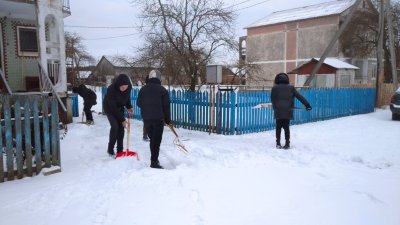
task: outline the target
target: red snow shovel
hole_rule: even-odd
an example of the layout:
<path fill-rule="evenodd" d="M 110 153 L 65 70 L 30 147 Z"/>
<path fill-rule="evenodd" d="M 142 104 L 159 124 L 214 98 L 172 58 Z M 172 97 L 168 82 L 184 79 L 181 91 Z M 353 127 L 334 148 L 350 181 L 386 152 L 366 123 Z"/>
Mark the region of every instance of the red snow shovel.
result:
<path fill-rule="evenodd" d="M 127 137 L 127 147 L 125 151 L 120 152 L 116 154 L 115 158 L 128 157 L 136 157 L 137 160 L 139 160 L 139 156 L 138 156 L 137 152 L 129 150 L 130 146 L 130 114 L 128 111 L 128 120 Z"/>

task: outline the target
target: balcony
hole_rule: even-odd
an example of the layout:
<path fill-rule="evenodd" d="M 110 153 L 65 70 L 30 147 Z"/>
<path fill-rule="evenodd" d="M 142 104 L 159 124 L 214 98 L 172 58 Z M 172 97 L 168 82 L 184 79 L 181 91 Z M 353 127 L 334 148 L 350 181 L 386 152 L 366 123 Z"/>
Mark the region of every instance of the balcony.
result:
<path fill-rule="evenodd" d="M 71 14 L 70 8 L 70 4 L 69 0 L 62 0 L 63 2 L 63 7 L 62 9 L 64 14 L 66 14 L 68 16 L 72 15 Z"/>

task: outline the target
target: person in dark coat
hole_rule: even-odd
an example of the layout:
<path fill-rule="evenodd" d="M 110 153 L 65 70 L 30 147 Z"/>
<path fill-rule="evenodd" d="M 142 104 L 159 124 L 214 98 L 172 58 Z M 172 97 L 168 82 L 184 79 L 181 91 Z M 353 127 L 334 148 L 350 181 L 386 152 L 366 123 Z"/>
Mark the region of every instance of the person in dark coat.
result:
<path fill-rule="evenodd" d="M 164 128 L 164 124 L 171 125 L 170 110 L 170 101 L 168 92 L 161 84 L 161 75 L 160 71 L 156 70 L 152 70 L 149 74 L 149 79 L 145 86 L 141 88 L 138 95 L 137 106 L 141 108 L 141 115 L 143 119 L 145 128 L 147 132 L 150 139 L 150 143 L 151 159 L 150 167 L 153 168 L 163 169 L 158 160 L 161 142 Z"/>
<path fill-rule="evenodd" d="M 94 122 L 91 110 L 92 106 L 97 104 L 97 97 L 96 93 L 89 89 L 83 84 L 82 84 L 77 87 L 73 87 L 72 89 L 73 93 L 76 93 L 83 98 L 83 103 L 84 107 L 83 109 L 85 113 L 86 117 L 86 122 L 88 125 L 92 125 L 95 123 Z"/>
<path fill-rule="evenodd" d="M 133 112 L 130 96 L 132 86 L 131 82 L 129 78 L 126 74 L 120 74 L 112 84 L 107 88 L 107 92 L 104 98 L 103 103 L 103 108 L 111 127 L 109 135 L 108 154 L 113 155 L 115 154 L 114 149 L 115 143 L 117 143 L 117 153 L 122 152 L 123 148 L 124 130 L 129 125 L 124 115 L 125 109 L 126 108 L 130 114 Z"/>
<path fill-rule="evenodd" d="M 284 128 L 285 138 L 286 142 L 283 148 L 288 150 L 290 147 L 290 128 L 289 130 L 290 121 L 293 117 L 294 98 L 296 98 L 303 104 L 304 104 L 307 110 L 311 110 L 312 109 L 309 103 L 293 86 L 289 85 L 289 76 L 285 73 L 278 73 L 275 78 L 275 84 L 271 91 L 271 95 L 272 105 L 274 112 L 274 116 L 276 120 L 276 148 L 282 148 L 280 141 L 281 137 L 281 129 Z"/>

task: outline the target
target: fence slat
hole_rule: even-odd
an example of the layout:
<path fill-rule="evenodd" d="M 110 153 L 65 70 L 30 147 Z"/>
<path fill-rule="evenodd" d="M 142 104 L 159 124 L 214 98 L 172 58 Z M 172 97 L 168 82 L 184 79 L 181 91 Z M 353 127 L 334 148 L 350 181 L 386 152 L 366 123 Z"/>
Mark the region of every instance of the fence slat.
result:
<path fill-rule="evenodd" d="M 58 127 L 58 104 L 57 99 L 53 98 L 51 100 L 51 153 L 52 165 L 59 165 L 59 151 L 58 144 L 59 140 Z"/>
<path fill-rule="evenodd" d="M 44 151 L 45 165 L 46 167 L 50 167 L 51 166 L 50 157 L 50 144 L 49 125 L 48 110 L 49 102 L 48 98 L 43 98 L 42 106 L 43 118 L 43 123 L 42 121 L 43 129 L 43 135 Z"/>
<path fill-rule="evenodd" d="M 22 130 L 21 125 L 22 127 L 21 120 L 21 108 L 20 99 L 18 96 L 14 96 L 14 103 L 15 123 L 15 131 L 16 135 L 15 136 L 16 143 L 16 154 L 17 174 L 17 178 L 19 179 L 23 178 L 23 164 L 24 166 L 22 151 Z"/>
<path fill-rule="evenodd" d="M 25 130 L 24 134 L 25 140 L 25 156 L 27 171 L 27 175 L 31 177 L 32 175 L 33 177 L 32 160 L 32 148 L 31 137 L 31 133 L 30 106 L 30 102 L 31 98 L 27 96 L 25 99 L 24 106 L 24 126 Z"/>
<path fill-rule="evenodd" d="M 39 98 L 38 96 L 34 96 L 33 99 L 33 116 L 34 121 L 35 149 L 35 158 L 36 174 L 39 174 L 42 168 L 42 160 L 41 153 L 42 155 L 41 144 L 41 131 L 40 126 L 39 113 L 38 102 Z"/>
<path fill-rule="evenodd" d="M 4 106 L 4 114 L 5 126 L 6 131 L 5 133 L 6 143 L 6 147 L 7 167 L 7 180 L 14 180 L 14 159 L 12 141 L 12 132 L 11 117 L 10 102 L 10 98 L 7 94 L 5 97 Z"/>
<path fill-rule="evenodd" d="M 4 170 L 3 153 L 4 146 L 3 139 L 3 126 L 0 122 L 0 183 L 4 182 Z M 2 115 L 2 111 L 4 103 L 3 100 L 3 96 L 0 96 L 1 103 L 0 106 L 0 120 L 1 122 Z"/>

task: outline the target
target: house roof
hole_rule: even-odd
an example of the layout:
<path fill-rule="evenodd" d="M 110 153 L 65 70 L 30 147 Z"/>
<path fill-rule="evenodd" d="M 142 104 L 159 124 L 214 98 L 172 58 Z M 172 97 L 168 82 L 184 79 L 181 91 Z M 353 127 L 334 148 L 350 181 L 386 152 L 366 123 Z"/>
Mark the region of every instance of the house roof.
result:
<path fill-rule="evenodd" d="M 336 58 L 326 58 L 323 63 L 323 65 L 326 65 L 336 69 L 359 69 L 359 68 L 355 66 L 345 62 Z M 313 62 L 317 63 L 318 62 L 320 58 L 313 58 L 308 61 L 297 67 L 288 73 L 289 74 L 294 74 L 299 73 L 299 70 L 303 67 Z"/>
<path fill-rule="evenodd" d="M 328 65 L 337 69 L 360 69 L 360 68 L 345 62 L 340 60 L 336 58 L 327 58 L 324 60 L 324 64 Z M 313 58 L 309 61 L 316 60 L 314 61 L 318 61 L 321 59 L 319 58 Z"/>
<path fill-rule="evenodd" d="M 338 1 L 333 1 L 314 5 L 274 12 L 252 24 L 244 28 L 247 29 L 262 26 L 275 24 L 306 19 L 321 17 L 340 14 L 351 7 L 357 0 L 336 0 Z"/>
<path fill-rule="evenodd" d="M 104 55 L 103 57 L 110 62 L 113 66 L 118 67 L 130 67 L 133 66 L 122 57 L 114 56 L 108 56 Z"/>

